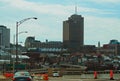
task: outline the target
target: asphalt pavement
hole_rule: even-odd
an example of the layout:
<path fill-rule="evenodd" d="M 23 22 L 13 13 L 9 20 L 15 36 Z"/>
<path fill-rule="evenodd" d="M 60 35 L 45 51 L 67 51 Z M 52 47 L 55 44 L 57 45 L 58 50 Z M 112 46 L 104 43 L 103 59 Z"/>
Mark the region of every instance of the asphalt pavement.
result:
<path fill-rule="evenodd" d="M 49 77 L 48 81 L 120 81 L 120 78 L 119 80 L 115 79 L 116 80 L 104 79 L 91 79 L 93 78 L 89 79 L 83 79 L 77 78 L 75 79 L 73 75 L 73 80 L 71 75 L 70 78 L 62 77 Z M 3 75 L 0 75 L 0 81 L 13 81 L 11 80 L 6 79 Z M 46 80 L 37 79 L 33 79 L 33 81 L 44 81 Z"/>

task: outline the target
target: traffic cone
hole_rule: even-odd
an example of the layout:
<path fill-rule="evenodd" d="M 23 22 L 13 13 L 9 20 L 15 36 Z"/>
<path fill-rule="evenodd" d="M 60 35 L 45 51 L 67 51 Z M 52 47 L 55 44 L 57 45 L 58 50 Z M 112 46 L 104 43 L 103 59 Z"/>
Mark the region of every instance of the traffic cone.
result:
<path fill-rule="evenodd" d="M 114 80 L 113 75 L 113 70 L 110 70 L 110 80 Z"/>
<path fill-rule="evenodd" d="M 94 79 L 97 79 L 97 71 L 94 71 Z"/>
<path fill-rule="evenodd" d="M 43 81 L 44 80 L 48 80 L 48 75 L 46 74 L 43 75 L 44 77 Z"/>

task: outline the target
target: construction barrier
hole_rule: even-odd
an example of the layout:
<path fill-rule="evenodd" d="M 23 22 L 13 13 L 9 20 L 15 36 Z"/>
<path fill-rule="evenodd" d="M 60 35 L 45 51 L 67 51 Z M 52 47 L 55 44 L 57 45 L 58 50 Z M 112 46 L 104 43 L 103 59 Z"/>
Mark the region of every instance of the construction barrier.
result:
<path fill-rule="evenodd" d="M 48 74 L 34 74 L 34 79 L 37 80 L 48 80 Z"/>
<path fill-rule="evenodd" d="M 48 80 L 48 75 L 47 74 L 43 74 L 43 80 Z"/>
<path fill-rule="evenodd" d="M 110 80 L 114 80 L 113 75 L 113 70 L 110 70 Z"/>
<path fill-rule="evenodd" d="M 3 75 L 7 78 L 12 78 L 14 74 L 12 73 L 4 73 Z"/>
<path fill-rule="evenodd" d="M 94 79 L 97 79 L 97 71 L 94 71 Z"/>

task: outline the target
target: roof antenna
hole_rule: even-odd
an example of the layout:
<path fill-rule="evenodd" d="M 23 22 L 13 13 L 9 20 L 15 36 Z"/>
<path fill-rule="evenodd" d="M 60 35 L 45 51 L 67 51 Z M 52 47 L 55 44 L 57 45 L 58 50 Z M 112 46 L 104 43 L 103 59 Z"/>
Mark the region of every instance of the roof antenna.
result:
<path fill-rule="evenodd" d="M 75 14 L 77 14 L 77 6 L 75 2 Z"/>

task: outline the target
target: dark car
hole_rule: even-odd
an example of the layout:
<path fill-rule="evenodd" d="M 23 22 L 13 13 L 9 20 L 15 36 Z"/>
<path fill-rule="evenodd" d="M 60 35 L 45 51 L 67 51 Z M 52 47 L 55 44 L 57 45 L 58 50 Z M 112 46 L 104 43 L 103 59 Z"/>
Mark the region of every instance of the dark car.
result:
<path fill-rule="evenodd" d="M 13 81 L 32 81 L 32 78 L 29 72 L 25 71 L 20 71 L 22 72 L 16 72 L 13 77 Z"/>

